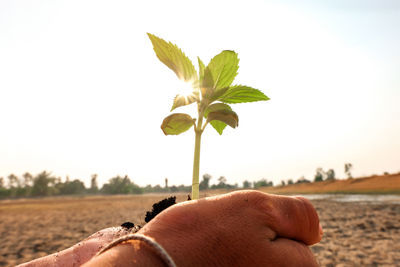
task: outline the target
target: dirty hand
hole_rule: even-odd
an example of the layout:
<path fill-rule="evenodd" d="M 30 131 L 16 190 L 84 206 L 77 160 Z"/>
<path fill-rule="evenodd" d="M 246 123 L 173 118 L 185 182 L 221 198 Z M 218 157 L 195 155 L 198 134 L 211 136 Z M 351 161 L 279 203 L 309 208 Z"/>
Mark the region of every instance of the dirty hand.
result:
<path fill-rule="evenodd" d="M 23 264 L 17 266 L 20 267 L 30 267 L 53 266 L 61 267 L 72 266 L 79 266 L 83 264 L 88 261 L 95 256 L 100 249 L 115 239 L 128 234 L 135 230 L 122 227 L 110 227 L 97 232 L 85 239 L 71 247 L 62 251 L 43 257 L 39 258 Z"/>
<path fill-rule="evenodd" d="M 147 224 L 138 232 L 152 238 L 166 250 L 178 266 L 319 266 L 307 245 L 311 245 L 320 241 L 322 237 L 322 229 L 319 223 L 318 215 L 310 202 L 303 198 L 271 195 L 256 191 L 246 190 L 177 204 L 165 210 Z M 163 266 L 161 261 L 151 248 L 141 245 L 139 240 L 131 243 L 117 245 L 87 263 L 87 266 Z"/>

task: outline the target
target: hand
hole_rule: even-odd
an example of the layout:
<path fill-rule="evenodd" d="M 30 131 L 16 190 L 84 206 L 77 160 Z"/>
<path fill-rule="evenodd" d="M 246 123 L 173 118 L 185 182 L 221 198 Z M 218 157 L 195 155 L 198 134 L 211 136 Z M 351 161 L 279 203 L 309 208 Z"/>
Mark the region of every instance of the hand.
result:
<path fill-rule="evenodd" d="M 17 266 L 20 267 L 28 267 L 51 266 L 78 266 L 83 264 L 88 261 L 95 256 L 100 249 L 105 246 L 112 241 L 124 235 L 131 233 L 132 229 L 128 229 L 121 227 L 110 227 L 97 232 L 85 239 L 71 247 L 62 251 L 40 258 L 34 260 Z"/>
<path fill-rule="evenodd" d="M 318 215 L 310 202 L 304 198 L 271 195 L 256 191 L 245 190 L 208 198 L 180 203 L 169 208 L 161 213 L 138 232 L 153 238 L 168 252 L 178 266 L 319 266 L 307 245 L 318 243 L 322 237 L 322 229 L 319 223 Z M 136 264 L 145 263 L 148 258 L 153 264 L 157 261 L 149 248 L 141 248 L 127 244 L 114 247 L 89 262 L 87 266 L 109 266 L 132 266 Z"/>

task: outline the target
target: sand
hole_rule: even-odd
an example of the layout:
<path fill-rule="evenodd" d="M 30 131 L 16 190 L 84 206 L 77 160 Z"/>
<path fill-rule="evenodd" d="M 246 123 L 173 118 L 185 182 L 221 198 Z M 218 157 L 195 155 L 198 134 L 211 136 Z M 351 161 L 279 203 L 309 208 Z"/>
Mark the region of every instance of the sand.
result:
<path fill-rule="evenodd" d="M 400 204 L 393 204 L 385 203 L 378 204 L 370 203 L 345 203 L 323 200 L 314 200 L 313 203 L 317 209 L 324 232 L 324 236 L 322 240 L 319 244 L 312 246 L 312 250 L 317 257 L 321 266 L 400 266 Z"/>
<path fill-rule="evenodd" d="M 395 174 L 379 175 L 375 175 L 367 177 L 352 178 L 348 179 L 328 180 L 319 182 L 295 184 L 283 186 L 267 187 L 261 188 L 262 191 L 273 193 L 285 194 L 300 193 L 298 194 L 307 193 L 353 193 L 394 194 L 400 194 L 400 172 Z"/>
<path fill-rule="evenodd" d="M 74 244 L 100 229 L 121 224 L 127 221 L 143 224 L 145 211 L 150 209 L 153 203 L 162 199 L 164 195 L 91 197 L 81 198 L 54 198 L 31 200 L 0 201 L 0 266 L 11 266 L 64 249 Z M 380 203 L 341 203 L 330 200 L 312 200 L 319 213 L 324 232 L 324 239 L 318 244 L 311 247 L 321 266 L 400 266 L 400 204 Z M 177 201 L 185 201 L 186 195 L 178 195 Z"/>

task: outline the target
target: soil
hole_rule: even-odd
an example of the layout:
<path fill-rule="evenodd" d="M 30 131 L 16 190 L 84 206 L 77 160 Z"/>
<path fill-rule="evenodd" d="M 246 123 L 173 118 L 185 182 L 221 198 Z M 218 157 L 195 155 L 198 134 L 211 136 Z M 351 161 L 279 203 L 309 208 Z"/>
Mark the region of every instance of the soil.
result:
<path fill-rule="evenodd" d="M 325 200 L 314 200 L 313 203 L 317 210 L 320 217 L 321 224 L 324 230 L 324 235 L 322 240 L 319 244 L 312 246 L 312 250 L 317 257 L 321 266 L 400 266 L 400 204 L 395 204 L 383 203 L 379 204 L 360 202 L 345 203 Z"/>
<path fill-rule="evenodd" d="M 126 222 L 122 224 L 121 223 L 121 227 L 125 228 L 126 229 L 130 229 L 134 227 L 135 226 L 134 223 L 130 222 Z"/>
<path fill-rule="evenodd" d="M 261 191 L 278 194 L 291 194 L 296 193 L 296 194 L 319 193 L 368 193 L 391 194 L 391 193 L 400 194 L 400 173 L 396 174 L 376 175 L 365 177 L 335 180 L 329 180 L 320 182 L 308 183 L 295 184 L 284 186 L 268 187 L 260 188 Z"/>
<path fill-rule="evenodd" d="M 176 204 L 176 196 L 172 196 L 164 199 L 154 204 L 153 203 L 152 209 L 151 211 L 147 211 L 146 213 L 145 220 L 146 223 L 150 222 L 152 219 L 164 210 L 169 207 L 175 204 Z"/>
<path fill-rule="evenodd" d="M 69 247 L 100 229 L 124 223 L 125 227 L 136 227 L 145 223 L 144 218 L 147 210 L 152 209 L 153 203 L 162 200 L 166 195 L 125 196 L 72 198 L 54 198 L 30 200 L 24 200 L 0 201 L 0 266 L 11 266 L 53 253 Z M 321 223 L 324 229 L 324 237 L 320 243 L 311 247 L 321 266 L 400 266 L 400 204 L 388 203 L 381 203 L 377 204 L 364 202 L 341 203 L 330 200 L 312 200 L 320 216 Z M 177 194 L 176 202 L 186 201 L 187 196 L 183 194 Z"/>

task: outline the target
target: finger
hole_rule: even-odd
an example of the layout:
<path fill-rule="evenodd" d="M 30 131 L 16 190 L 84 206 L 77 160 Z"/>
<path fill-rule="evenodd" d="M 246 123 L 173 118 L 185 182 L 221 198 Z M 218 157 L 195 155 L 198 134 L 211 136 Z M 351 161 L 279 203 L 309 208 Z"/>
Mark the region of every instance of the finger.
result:
<path fill-rule="evenodd" d="M 311 202 L 304 198 L 300 197 L 292 197 L 264 194 L 263 201 L 260 202 L 266 217 L 266 222 L 268 227 L 275 231 L 278 237 L 283 237 L 300 241 L 308 245 L 318 243 L 322 237 L 322 228 L 320 228 L 318 215 Z"/>
<path fill-rule="evenodd" d="M 284 238 L 279 238 L 274 241 L 270 242 L 269 249 L 269 253 L 273 252 L 273 261 L 278 264 L 273 266 L 294 266 L 299 267 L 303 266 L 308 267 L 319 266 L 318 262 L 310 249 L 303 243 L 288 239 Z"/>

